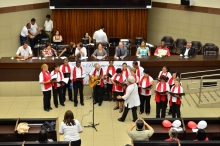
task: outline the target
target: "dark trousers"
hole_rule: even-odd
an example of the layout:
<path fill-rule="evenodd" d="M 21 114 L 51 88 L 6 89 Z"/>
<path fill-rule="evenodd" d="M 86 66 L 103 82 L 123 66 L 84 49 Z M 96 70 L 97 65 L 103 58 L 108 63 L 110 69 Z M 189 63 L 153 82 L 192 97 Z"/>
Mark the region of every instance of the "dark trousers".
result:
<path fill-rule="evenodd" d="M 172 109 L 172 118 L 180 118 L 180 105 L 178 104 L 175 103 L 177 102 L 172 102 L 172 107 L 171 105 Z"/>
<path fill-rule="evenodd" d="M 72 89 L 69 88 L 71 82 L 70 79 L 67 85 L 66 83 L 63 87 L 63 97 L 65 102 L 66 98 L 66 89 L 68 89 L 68 92 L 69 100 L 72 100 Z"/>
<path fill-rule="evenodd" d="M 62 93 L 62 87 L 57 87 L 57 89 L 54 89 L 54 85 L 53 87 L 53 97 L 54 105 L 57 106 L 58 106 L 58 95 L 59 97 L 59 101 L 61 105 L 62 103 L 63 105 L 64 101 Z"/>
<path fill-rule="evenodd" d="M 78 90 L 79 91 L 80 97 L 80 103 L 84 103 L 83 92 L 84 85 L 83 85 L 82 81 L 76 81 L 74 82 L 73 82 L 74 96 L 74 103 L 77 104 L 78 102 L 77 98 L 78 94 Z"/>
<path fill-rule="evenodd" d="M 81 139 L 80 139 L 76 141 L 71 141 L 71 146 L 81 146 Z"/>
<path fill-rule="evenodd" d="M 162 101 L 161 99 L 160 103 L 158 102 L 156 102 L 156 118 L 165 118 L 165 114 L 167 103 L 166 101 Z"/>
<path fill-rule="evenodd" d="M 22 43 L 25 41 L 27 41 L 27 37 L 24 37 L 20 35 L 20 44 L 22 47 Z"/>
<path fill-rule="evenodd" d="M 144 105 L 145 107 L 145 113 L 150 113 L 150 109 L 151 109 L 150 103 L 151 95 L 146 96 L 139 94 L 140 100 L 140 112 L 143 113 L 144 111 Z"/>
<path fill-rule="evenodd" d="M 96 85 L 94 88 L 94 101 L 100 103 L 102 103 L 103 99 L 104 91 L 104 87 L 100 87 L 100 85 Z"/>
<path fill-rule="evenodd" d="M 128 103 L 126 108 L 126 106 L 124 107 L 124 111 L 121 118 L 120 119 L 124 121 L 125 120 L 129 110 L 131 109 L 127 107 L 130 105 Z M 131 108 L 132 112 L 133 120 L 136 121 L 138 119 L 137 114 L 137 107 L 133 107 Z"/>
<path fill-rule="evenodd" d="M 47 91 L 43 91 L 43 104 L 44 110 L 49 109 L 51 106 L 50 102 L 51 98 L 51 90 Z"/>
<path fill-rule="evenodd" d="M 32 51 L 34 51 L 35 41 L 34 39 L 29 39 L 30 43 L 30 44 Z"/>

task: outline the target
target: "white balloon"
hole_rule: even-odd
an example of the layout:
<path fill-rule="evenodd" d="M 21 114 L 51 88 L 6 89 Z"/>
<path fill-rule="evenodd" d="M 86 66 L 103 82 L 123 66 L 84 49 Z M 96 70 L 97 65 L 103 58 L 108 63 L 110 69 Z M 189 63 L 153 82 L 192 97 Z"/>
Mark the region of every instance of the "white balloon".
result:
<path fill-rule="evenodd" d="M 181 126 L 181 121 L 179 120 L 175 120 L 172 124 L 173 127 L 177 128 Z"/>
<path fill-rule="evenodd" d="M 198 129 L 205 129 L 207 126 L 207 122 L 203 120 L 201 120 L 197 125 Z"/>

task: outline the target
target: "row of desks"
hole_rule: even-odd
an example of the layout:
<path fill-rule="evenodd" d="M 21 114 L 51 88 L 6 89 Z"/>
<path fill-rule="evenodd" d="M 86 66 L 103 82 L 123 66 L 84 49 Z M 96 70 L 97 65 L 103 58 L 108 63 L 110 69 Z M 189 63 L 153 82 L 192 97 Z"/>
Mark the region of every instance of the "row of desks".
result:
<path fill-rule="evenodd" d="M 122 63 L 128 61 L 140 61 L 140 65 L 145 68 L 148 68 L 150 71 L 150 75 L 155 79 L 158 75 L 161 70 L 162 66 L 166 65 L 167 66 L 169 67 L 170 71 L 175 70 L 176 70 L 180 73 L 186 72 L 190 72 L 206 70 L 218 69 L 220 65 L 220 60 L 219 56 L 214 57 L 212 56 L 208 56 L 198 55 L 194 57 L 186 59 L 177 55 L 173 55 L 175 56 L 166 57 L 158 58 L 160 57 L 152 56 L 139 58 L 135 56 L 131 56 L 127 57 L 122 60 L 118 60 L 116 61 L 121 61 Z M 38 81 L 38 77 L 41 70 L 40 69 L 41 65 L 44 63 L 48 64 L 50 68 L 49 70 L 53 69 L 54 64 L 62 64 L 63 60 L 59 58 L 54 60 L 50 58 L 44 59 L 45 60 L 35 59 L 31 59 L 23 61 L 14 59 L 12 59 L 9 57 L 4 57 L 0 59 L 0 73 L 1 71 L 0 81 Z M 95 62 L 104 61 L 106 60 L 99 60 L 90 57 L 87 59 L 81 61 L 88 62 Z M 76 61 L 76 57 L 70 57 L 68 61 L 72 62 Z M 114 56 L 110 56 L 107 61 L 110 60 L 114 60 Z"/>

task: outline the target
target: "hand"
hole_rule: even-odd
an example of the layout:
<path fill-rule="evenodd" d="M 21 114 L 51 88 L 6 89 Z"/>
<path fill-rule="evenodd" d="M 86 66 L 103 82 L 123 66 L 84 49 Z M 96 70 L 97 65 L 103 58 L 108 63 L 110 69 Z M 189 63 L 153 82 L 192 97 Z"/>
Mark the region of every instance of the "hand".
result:
<path fill-rule="evenodd" d="M 168 92 L 164 93 L 167 95 L 170 93 Z"/>
<path fill-rule="evenodd" d="M 94 82 L 94 79 L 91 79 L 92 82 Z"/>
<path fill-rule="evenodd" d="M 104 79 L 104 76 L 102 76 L 101 79 Z"/>
<path fill-rule="evenodd" d="M 79 52 L 82 53 L 83 53 L 82 49 L 80 49 Z"/>
<path fill-rule="evenodd" d="M 92 56 L 96 59 L 98 58 L 96 56 Z"/>
<path fill-rule="evenodd" d="M 28 58 L 28 56 L 25 56 L 24 59 L 27 60 Z"/>
<path fill-rule="evenodd" d="M 101 57 L 104 59 L 105 57 L 106 56 Z"/>
<path fill-rule="evenodd" d="M 175 97 L 179 97 L 179 95 L 178 94 L 174 94 Z"/>
<path fill-rule="evenodd" d="M 115 57 L 114 55 L 114 59 L 117 59 L 116 55 Z"/>
<path fill-rule="evenodd" d="M 46 83 L 51 83 L 51 80 L 47 80 L 49 81 L 46 81 Z"/>
<path fill-rule="evenodd" d="M 124 59 L 124 56 L 119 57 L 122 59 Z"/>
<path fill-rule="evenodd" d="M 121 98 L 120 94 L 118 97 L 117 95 L 117 99 L 121 99 Z"/>

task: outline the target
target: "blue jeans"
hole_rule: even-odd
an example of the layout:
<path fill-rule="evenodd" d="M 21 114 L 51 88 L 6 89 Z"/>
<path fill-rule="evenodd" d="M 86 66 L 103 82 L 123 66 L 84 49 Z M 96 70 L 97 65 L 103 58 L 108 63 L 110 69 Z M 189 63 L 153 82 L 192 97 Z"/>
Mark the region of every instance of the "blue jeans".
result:
<path fill-rule="evenodd" d="M 27 40 L 27 37 L 24 37 L 20 35 L 20 44 L 22 47 L 22 43 Z"/>
<path fill-rule="evenodd" d="M 28 39 L 30 40 L 30 44 L 32 51 L 34 51 L 35 41 L 34 39 Z"/>

